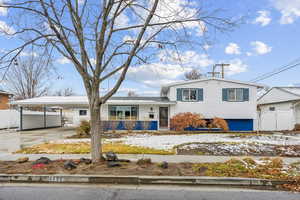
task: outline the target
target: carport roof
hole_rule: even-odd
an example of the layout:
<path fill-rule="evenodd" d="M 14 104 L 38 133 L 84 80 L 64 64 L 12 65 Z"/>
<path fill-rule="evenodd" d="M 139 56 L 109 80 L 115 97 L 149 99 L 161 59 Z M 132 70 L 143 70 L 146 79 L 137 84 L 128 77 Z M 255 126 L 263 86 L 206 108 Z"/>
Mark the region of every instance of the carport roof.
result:
<path fill-rule="evenodd" d="M 87 96 L 43 96 L 45 97 L 40 97 L 22 100 L 12 102 L 10 103 L 14 105 L 25 106 L 56 106 L 67 107 L 74 106 L 72 107 L 79 106 L 88 106 L 88 100 Z M 140 105 L 151 104 L 149 105 L 156 104 L 175 104 L 176 102 L 171 101 L 166 97 L 112 97 L 105 103 L 108 104 L 117 104 L 126 105 L 131 104 Z"/>

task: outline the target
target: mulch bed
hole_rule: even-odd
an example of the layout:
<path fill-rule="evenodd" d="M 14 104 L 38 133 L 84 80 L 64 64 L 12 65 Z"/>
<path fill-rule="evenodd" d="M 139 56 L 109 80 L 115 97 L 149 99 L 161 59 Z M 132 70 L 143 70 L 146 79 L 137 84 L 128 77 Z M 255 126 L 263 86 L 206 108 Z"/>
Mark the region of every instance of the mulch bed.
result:
<path fill-rule="evenodd" d="M 155 163 L 141 165 L 137 165 L 136 162 L 124 163 L 122 162 L 120 167 L 108 167 L 105 161 L 99 163 L 93 164 L 88 165 L 83 163 L 78 164 L 76 169 L 70 170 L 64 169 L 64 164 L 66 160 L 55 160 L 49 164 L 36 167 L 33 162 L 19 163 L 12 161 L 0 161 L 0 173 L 7 174 L 83 174 L 90 175 L 88 174 L 99 175 L 147 175 L 152 176 L 150 175 L 161 176 L 159 175 L 168 176 L 194 176 L 198 174 L 192 170 L 192 163 L 183 163 L 177 164 L 173 163 L 169 163 L 168 168 L 164 169 L 159 166 L 159 164 Z"/>

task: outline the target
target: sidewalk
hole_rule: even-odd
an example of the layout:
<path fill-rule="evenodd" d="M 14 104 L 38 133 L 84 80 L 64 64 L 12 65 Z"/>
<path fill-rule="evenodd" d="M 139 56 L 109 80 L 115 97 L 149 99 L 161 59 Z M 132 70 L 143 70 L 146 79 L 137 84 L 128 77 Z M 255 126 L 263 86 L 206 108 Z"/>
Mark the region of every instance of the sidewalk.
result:
<path fill-rule="evenodd" d="M 224 162 L 229 160 L 233 158 L 241 158 L 250 157 L 256 160 L 257 160 L 263 157 L 243 156 L 212 156 L 190 155 L 156 155 L 144 154 L 146 155 L 138 154 L 118 154 L 119 159 L 128 159 L 132 161 L 137 161 L 138 159 L 145 158 L 150 158 L 154 162 L 161 162 L 165 161 L 170 163 L 193 162 L 191 163 L 218 162 Z M 4 153 L 0 153 L 0 161 L 14 161 L 19 158 L 22 157 L 29 157 L 29 160 L 35 160 L 41 157 L 47 157 L 52 160 L 63 159 L 79 159 L 83 157 L 88 158 L 90 158 L 90 154 L 16 154 Z M 295 158 L 289 157 L 282 157 L 283 160 L 285 164 L 290 164 L 296 162 L 300 162 L 300 157 Z"/>

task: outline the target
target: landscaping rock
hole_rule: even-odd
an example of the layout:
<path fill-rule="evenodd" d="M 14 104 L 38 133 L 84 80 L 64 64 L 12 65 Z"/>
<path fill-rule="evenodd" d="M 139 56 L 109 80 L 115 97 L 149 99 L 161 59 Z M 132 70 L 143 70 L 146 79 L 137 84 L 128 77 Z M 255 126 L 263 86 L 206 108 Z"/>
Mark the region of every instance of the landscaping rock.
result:
<path fill-rule="evenodd" d="M 112 167 L 117 167 L 121 166 L 121 164 L 117 162 L 113 161 L 109 161 L 108 163 L 107 161 L 107 167 L 111 168 Z"/>
<path fill-rule="evenodd" d="M 126 163 L 132 162 L 128 159 L 118 159 L 118 162 L 128 162 Z"/>
<path fill-rule="evenodd" d="M 77 165 L 71 160 L 67 161 L 64 163 L 64 168 L 68 170 L 72 170 L 77 168 Z"/>
<path fill-rule="evenodd" d="M 168 162 L 164 161 L 160 164 L 160 166 L 161 168 L 166 169 L 168 168 Z"/>
<path fill-rule="evenodd" d="M 81 158 L 80 161 L 80 163 L 84 163 L 87 164 L 87 165 L 92 163 L 92 160 L 87 158 Z"/>
<path fill-rule="evenodd" d="M 117 155 L 113 152 L 107 152 L 106 155 L 106 160 L 109 161 L 117 161 L 118 160 Z"/>
<path fill-rule="evenodd" d="M 24 163 L 29 161 L 29 158 L 27 157 L 22 157 L 20 158 L 19 158 L 15 161 L 18 163 Z"/>
<path fill-rule="evenodd" d="M 39 164 L 48 164 L 52 161 L 48 158 L 46 157 L 42 157 L 38 159 L 33 163 L 34 165 Z"/>
<path fill-rule="evenodd" d="M 201 174 L 199 175 L 204 175 L 205 173 L 208 169 L 207 167 L 201 166 L 198 170 L 198 172 Z"/>
<path fill-rule="evenodd" d="M 145 165 L 153 163 L 152 162 L 150 158 L 141 158 L 143 159 L 139 159 L 136 164 L 139 165 Z"/>

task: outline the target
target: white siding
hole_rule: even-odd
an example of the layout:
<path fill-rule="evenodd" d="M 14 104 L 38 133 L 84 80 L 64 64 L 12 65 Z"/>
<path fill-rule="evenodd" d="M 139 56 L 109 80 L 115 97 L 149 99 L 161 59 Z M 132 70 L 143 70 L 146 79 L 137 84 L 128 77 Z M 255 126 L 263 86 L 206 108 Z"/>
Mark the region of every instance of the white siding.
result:
<path fill-rule="evenodd" d="M 259 99 L 258 104 L 262 104 L 273 103 L 281 102 L 290 100 L 294 100 L 299 99 L 299 97 L 295 95 L 289 93 L 281 90 L 277 88 L 272 88 L 271 90 Z"/>
<path fill-rule="evenodd" d="M 234 83 L 217 80 L 210 80 L 206 81 L 193 83 L 174 86 L 170 87 L 169 96 L 168 96 L 171 101 L 176 101 L 176 88 L 203 88 L 203 101 L 197 102 L 184 102 L 178 101 L 176 105 L 171 105 L 170 110 L 171 116 L 181 112 L 190 112 L 203 114 L 205 118 L 221 117 L 227 119 L 256 119 L 257 116 L 256 111 L 256 105 L 257 90 L 256 86 L 244 85 L 245 84 Z M 243 102 L 227 102 L 222 100 L 222 88 L 249 88 L 249 101 Z"/>

